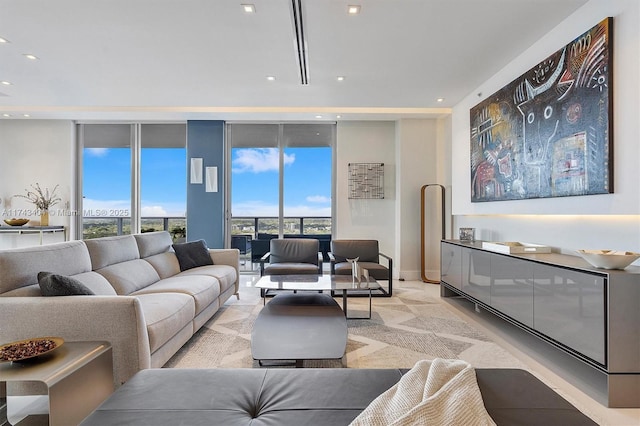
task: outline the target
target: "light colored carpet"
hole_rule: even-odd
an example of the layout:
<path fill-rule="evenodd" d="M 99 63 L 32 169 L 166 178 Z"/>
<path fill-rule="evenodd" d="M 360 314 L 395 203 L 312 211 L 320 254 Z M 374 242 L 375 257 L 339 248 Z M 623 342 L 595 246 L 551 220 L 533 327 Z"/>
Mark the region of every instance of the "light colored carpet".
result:
<path fill-rule="evenodd" d="M 394 296 L 390 298 L 374 298 L 372 320 L 348 320 L 348 338 L 346 354 L 342 361 L 336 360 L 305 361 L 304 367 L 393 368 L 411 368 L 419 359 L 452 358 L 468 361 L 474 367 L 493 368 L 528 368 L 516 358 L 495 343 L 477 328 L 466 322 L 439 298 L 436 286 L 415 282 L 394 288 Z M 251 332 L 253 323 L 263 306 L 258 290 L 249 283 L 242 287 L 240 301 L 233 296 L 164 367 L 174 368 L 255 368 L 259 365 L 251 356 Z M 349 298 L 349 315 L 367 315 L 368 298 Z M 341 304 L 341 298 L 335 299 Z"/>

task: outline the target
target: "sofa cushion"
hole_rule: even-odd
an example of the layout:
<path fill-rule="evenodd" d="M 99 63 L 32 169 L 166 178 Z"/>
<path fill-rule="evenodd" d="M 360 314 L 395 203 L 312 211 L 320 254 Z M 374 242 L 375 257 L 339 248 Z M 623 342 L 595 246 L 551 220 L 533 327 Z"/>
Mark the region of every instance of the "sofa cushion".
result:
<path fill-rule="evenodd" d="M 143 259 L 150 263 L 154 268 L 157 272 L 161 279 L 167 278 L 176 275 L 180 272 L 180 266 L 177 258 L 175 252 L 171 251 L 150 256 Z"/>
<path fill-rule="evenodd" d="M 95 411 L 83 424 L 90 425 L 142 424 L 146 425 L 165 424 L 218 425 L 347 425 L 377 396 L 395 384 L 401 377 L 400 370 L 370 369 L 306 369 L 152 369 L 140 371 Z"/>
<path fill-rule="evenodd" d="M 118 263 L 96 270 L 100 274 L 106 278 L 115 290 L 118 295 L 126 295 L 148 286 L 160 280 L 160 278 L 154 268 L 147 262 L 141 259 L 137 259 Z"/>
<path fill-rule="evenodd" d="M 209 306 L 216 301 L 220 294 L 220 285 L 217 279 L 210 276 L 196 275 L 190 276 L 179 276 L 163 279 L 153 284 L 131 294 L 134 295 L 160 293 L 182 293 L 187 294 L 194 298 L 195 304 L 195 315 L 199 314 Z"/>
<path fill-rule="evenodd" d="M 38 274 L 38 282 L 43 296 L 61 296 L 84 295 L 95 295 L 95 293 L 79 281 L 71 277 L 43 271 Z"/>
<path fill-rule="evenodd" d="M 106 237 L 95 239 L 84 240 L 90 255 L 92 267 L 94 271 L 111 265 L 140 258 L 138 247 L 134 235 L 124 235 L 122 236 Z"/>
<path fill-rule="evenodd" d="M 195 315 L 195 303 L 193 297 L 186 294 L 174 293 L 156 293 L 152 294 L 142 294 L 137 296 L 143 311 L 149 338 L 150 350 L 152 354 L 181 330 L 186 326 L 191 324 Z"/>
<path fill-rule="evenodd" d="M 212 265 L 213 263 L 210 255 L 204 240 L 199 240 L 197 241 L 187 242 L 185 243 L 173 244 L 173 249 L 174 249 L 180 266 L 180 270 L 183 271 L 196 267 L 208 265 Z"/>
<path fill-rule="evenodd" d="M 106 278 L 98 273 L 93 271 L 83 273 L 74 275 L 72 277 L 80 282 L 85 286 L 91 290 L 94 294 L 99 295 L 117 295 L 116 291 L 106 279 Z"/>
<path fill-rule="evenodd" d="M 169 424 L 212 425 L 347 425 L 375 398 L 399 381 L 404 371 L 396 369 L 308 368 L 299 369 L 168 369 L 143 369 L 122 386 L 91 414 L 81 425 L 101 426 L 126 424 L 145 425 Z M 597 424 L 529 372 L 516 369 L 475 369 L 485 408 L 498 426 L 507 425 L 532 426 L 536 425 L 593 426 Z"/>
<path fill-rule="evenodd" d="M 42 271 L 49 271 L 53 273 L 70 276 L 76 274 L 91 271 L 91 262 L 87 248 L 82 241 L 70 241 L 40 246 L 17 249 L 0 250 L 0 294 L 8 292 L 19 288 L 38 284 L 37 274 Z"/>
<path fill-rule="evenodd" d="M 166 231 L 159 231 L 155 232 L 150 232 L 134 235 L 137 244 L 140 257 L 143 258 L 170 251 L 173 242 L 170 234 Z"/>
<path fill-rule="evenodd" d="M 279 263 L 275 264 L 266 265 L 264 269 L 264 275 L 300 275 L 319 274 L 318 266 L 312 264 L 296 263 Z"/>
<path fill-rule="evenodd" d="M 234 267 L 227 265 L 210 265 L 193 268 L 182 272 L 180 272 L 178 276 L 184 277 L 189 276 L 196 276 L 201 275 L 213 277 L 217 279 L 219 283 L 221 292 L 223 292 L 235 285 L 237 278 L 237 273 Z"/>

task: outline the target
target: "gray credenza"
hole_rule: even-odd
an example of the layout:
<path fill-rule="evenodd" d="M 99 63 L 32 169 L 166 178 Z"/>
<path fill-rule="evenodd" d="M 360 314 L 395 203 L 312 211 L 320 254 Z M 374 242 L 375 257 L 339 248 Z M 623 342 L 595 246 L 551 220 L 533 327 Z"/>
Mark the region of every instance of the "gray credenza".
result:
<path fill-rule="evenodd" d="M 594 268 L 580 257 L 555 253 L 545 254 L 503 254 L 482 249 L 482 241 L 466 242 L 444 239 L 441 243 L 441 293 L 442 297 L 461 296 L 546 341 L 592 367 L 605 377 L 602 402 L 610 407 L 640 407 L 640 267 L 631 266 L 623 270 L 607 270 Z"/>

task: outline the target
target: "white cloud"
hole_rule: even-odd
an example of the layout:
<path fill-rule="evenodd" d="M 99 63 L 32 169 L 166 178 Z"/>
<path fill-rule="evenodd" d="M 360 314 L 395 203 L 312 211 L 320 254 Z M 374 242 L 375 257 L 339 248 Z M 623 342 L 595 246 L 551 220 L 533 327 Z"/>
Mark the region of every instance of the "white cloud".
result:
<path fill-rule="evenodd" d="M 130 217 L 131 213 L 130 200 L 98 200 L 83 198 L 83 210 L 81 213 L 86 217 Z M 186 208 L 184 203 L 156 202 L 149 202 L 142 200 L 141 215 L 144 217 L 185 217 Z"/>
<path fill-rule="evenodd" d="M 142 206 L 141 209 L 141 216 L 144 217 L 163 217 L 168 216 L 167 212 L 162 206 L 158 206 L 157 205 L 153 206 Z"/>
<path fill-rule="evenodd" d="M 328 197 L 320 195 L 314 195 L 312 196 L 308 196 L 306 197 L 306 201 L 312 203 L 330 203 L 331 199 Z"/>
<path fill-rule="evenodd" d="M 315 207 L 307 205 L 299 205 L 297 206 L 285 206 L 284 210 L 285 216 L 302 217 L 331 217 L 331 207 Z"/>
<path fill-rule="evenodd" d="M 253 202 L 235 203 L 232 206 L 233 217 L 278 217 L 278 204 L 268 204 L 258 201 Z M 284 205 L 285 216 L 300 217 L 331 217 L 331 207 L 315 207 L 307 205 L 296 205 L 298 206 Z"/>
<path fill-rule="evenodd" d="M 86 148 L 85 151 L 90 155 L 96 157 L 102 157 L 107 155 L 109 150 L 108 148 Z"/>
<path fill-rule="evenodd" d="M 181 203 L 179 202 L 167 202 L 149 201 L 141 200 L 141 213 L 143 217 L 186 217 L 186 201 Z"/>
<path fill-rule="evenodd" d="M 279 153 L 277 148 L 248 148 L 246 149 L 240 149 L 236 151 L 236 157 L 232 163 L 232 172 L 239 173 L 247 172 L 258 173 L 272 171 L 278 171 L 279 159 Z M 284 154 L 284 165 L 292 164 L 295 160 L 295 154 L 288 155 Z"/>
<path fill-rule="evenodd" d="M 238 203 L 233 203 L 232 208 L 233 216 L 238 217 L 277 217 L 279 208 L 277 204 L 269 204 L 259 201 L 248 201 L 250 202 Z"/>

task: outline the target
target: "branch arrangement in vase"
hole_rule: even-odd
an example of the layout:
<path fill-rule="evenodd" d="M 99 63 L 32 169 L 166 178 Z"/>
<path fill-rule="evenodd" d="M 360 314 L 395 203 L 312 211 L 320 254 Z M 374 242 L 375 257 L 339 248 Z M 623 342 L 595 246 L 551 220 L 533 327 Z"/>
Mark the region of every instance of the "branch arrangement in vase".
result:
<path fill-rule="evenodd" d="M 48 188 L 42 189 L 38 183 L 31 185 L 32 190 L 26 190 L 26 195 L 19 194 L 14 196 L 17 197 L 24 198 L 31 202 L 35 207 L 41 211 L 47 211 L 51 207 L 62 201 L 60 197 L 57 196 L 56 192 L 59 186 L 57 184 L 50 192 Z"/>

